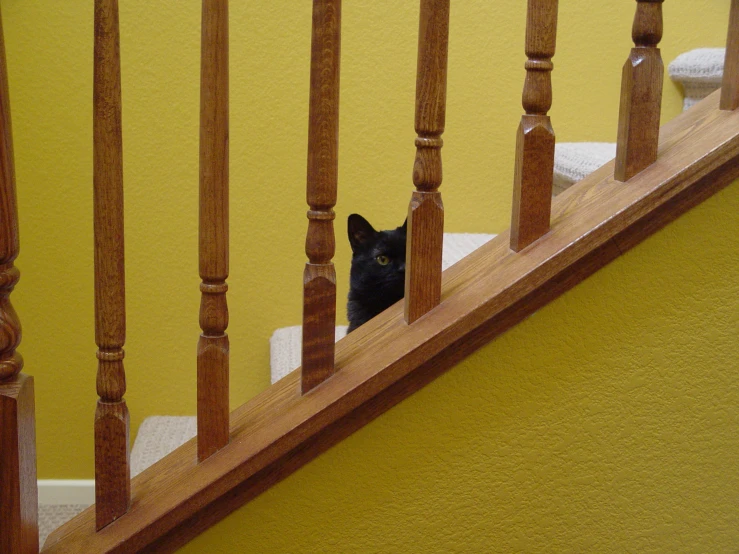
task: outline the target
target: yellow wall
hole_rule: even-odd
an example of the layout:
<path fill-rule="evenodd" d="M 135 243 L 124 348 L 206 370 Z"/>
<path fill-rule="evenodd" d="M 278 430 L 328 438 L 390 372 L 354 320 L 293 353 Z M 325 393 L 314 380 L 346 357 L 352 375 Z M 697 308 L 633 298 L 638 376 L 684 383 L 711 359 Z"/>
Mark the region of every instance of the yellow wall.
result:
<path fill-rule="evenodd" d="M 339 553 L 636 552 L 735 552 L 739 543 L 739 345 L 739 181 L 486 346 L 446 374 L 179 550 L 183 553 Z"/>
<path fill-rule="evenodd" d="M 22 249 L 18 263 L 23 275 L 13 299 L 23 321 L 26 370 L 37 378 L 39 476 L 43 478 L 92 477 L 92 422 L 96 395 L 93 321 L 91 183 L 92 2 L 79 0 L 2 0 L 13 113 Z M 199 1 L 121 0 L 128 305 L 127 375 L 133 434 L 143 417 L 154 414 L 193 414 L 195 407 L 195 346 L 198 334 L 197 212 Z M 304 196 L 310 26 L 310 1 L 231 1 L 231 134 L 232 234 L 230 291 L 233 407 L 269 385 L 268 338 L 275 328 L 300 323 L 304 233 L 307 227 Z M 411 188 L 410 175 L 414 153 L 413 112 L 418 1 L 375 0 L 371 2 L 344 2 L 340 183 L 337 213 L 339 299 L 347 293 L 349 250 L 343 235 L 345 217 L 356 210 L 382 228 L 402 223 Z M 498 232 L 508 225 L 515 131 L 521 111 L 525 2 L 456 1 L 452 11 L 447 127 L 444 150 L 446 222 L 449 231 Z M 561 1 L 559 44 L 555 58 L 553 123 L 559 140 L 614 140 L 621 66 L 631 45 L 630 30 L 635 2 Z M 729 6 L 728 0 L 696 0 L 666 3 L 663 54 L 666 61 L 693 47 L 723 45 Z M 664 119 L 679 113 L 681 94 L 669 80 L 665 88 Z"/>

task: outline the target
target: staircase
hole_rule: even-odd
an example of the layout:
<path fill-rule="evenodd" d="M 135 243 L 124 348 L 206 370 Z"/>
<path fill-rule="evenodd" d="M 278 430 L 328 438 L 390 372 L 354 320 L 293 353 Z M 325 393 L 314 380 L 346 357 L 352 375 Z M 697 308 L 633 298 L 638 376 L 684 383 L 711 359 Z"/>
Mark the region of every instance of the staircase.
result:
<path fill-rule="evenodd" d="M 132 450 L 132 472 L 134 476 L 150 465 L 159 460 L 196 435 L 195 417 L 152 416 L 146 420 L 140 429 Z M 670 77 L 682 86 L 685 92 L 684 111 L 720 88 L 725 54 L 725 49 L 697 49 L 678 56 L 669 66 Z M 615 158 L 617 143 L 584 143 L 558 143 L 555 148 L 554 169 L 554 195 L 559 194 Z M 300 325 L 276 329 L 270 340 L 271 380 L 273 384 L 285 377 L 300 366 L 302 329 Z M 455 233 L 445 233 L 442 257 L 442 267 L 445 271 L 496 236 L 494 235 Z M 336 326 L 336 341 L 346 336 L 346 326 Z"/>
<path fill-rule="evenodd" d="M 613 177 L 618 162 L 610 161 L 593 171 L 591 166 L 614 157 L 615 151 L 603 144 L 597 147 L 598 160 L 582 171 L 588 175 L 572 184 L 563 183 L 551 205 L 551 227 L 528 243 L 517 248 L 511 231 L 495 237 L 477 237 L 470 252 L 455 264 L 446 258 L 439 304 L 410 324 L 401 302 L 336 344 L 332 373 L 305 391 L 305 367 L 284 375 L 285 367 L 294 368 L 295 329 L 272 338 L 278 353 L 282 337 L 290 343 L 290 356 L 280 370 L 273 367 L 273 386 L 230 414 L 227 444 L 204 456 L 197 438 L 193 438 L 193 419 L 159 420 L 143 426 L 131 456 L 131 507 L 102 526 L 94 505 L 49 536 L 43 552 L 105 552 L 172 551 L 411 394 L 461 360 L 697 204 L 739 177 L 739 115 L 727 84 L 660 129 L 658 159 L 648 163 L 622 184 Z M 576 148 L 559 148 L 560 174 L 574 180 L 578 174 L 565 168 L 562 160 L 582 160 L 571 155 Z M 180 437 L 165 446 L 160 437 L 173 437 L 172 431 L 157 435 L 157 423 L 175 426 Z M 436 138 L 419 137 L 419 164 L 427 163 L 422 150 Z M 226 293 L 206 279 L 203 294 Z M 101 361 L 108 360 L 106 346 L 101 345 Z M 739 9 L 735 1 L 731 17 L 739 18 Z M 303 356 L 312 345 L 303 339 Z M 618 148 L 628 143 L 628 131 Z M 439 15 L 428 11 L 429 22 Z M 331 344 L 337 338 L 331 325 Z M 520 207 L 527 208 L 523 192 Z M 523 160 L 527 150 L 519 145 Z"/>
<path fill-rule="evenodd" d="M 134 495 L 145 494 L 118 523 L 102 532 L 93 533 L 94 510 L 90 508 L 50 537 L 45 549 L 50 552 L 115 551 L 118 543 L 137 550 L 160 536 L 168 544 L 181 544 L 249 499 L 392 406 L 496 336 L 571 287 L 679 215 L 739 177 L 739 112 L 719 112 L 718 93 L 663 127 L 660 161 L 631 180 L 629 187 L 616 187 L 612 175 L 613 167 L 610 163 L 558 196 L 553 203 L 553 231 L 530 248 L 526 256 L 517 256 L 507 248 L 507 235 L 498 236 L 444 273 L 445 308 L 409 328 L 402 321 L 402 305 L 394 307 L 337 344 L 337 376 L 308 396 L 299 396 L 299 372 L 294 372 L 231 414 L 231 444 L 206 467 L 195 464 L 193 439 L 132 480 Z M 694 140 L 682 140 L 689 131 Z M 170 530 L 162 535 L 162 525 Z"/>

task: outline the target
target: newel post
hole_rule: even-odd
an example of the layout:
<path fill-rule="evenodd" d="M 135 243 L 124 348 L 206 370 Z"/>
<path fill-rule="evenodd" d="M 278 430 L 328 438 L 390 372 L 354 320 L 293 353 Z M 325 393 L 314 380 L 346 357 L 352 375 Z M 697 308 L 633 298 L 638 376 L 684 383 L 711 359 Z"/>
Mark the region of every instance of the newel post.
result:
<path fill-rule="evenodd" d="M 9 297 L 21 275 L 13 263 L 19 252 L 19 239 L 11 124 L 5 49 L 0 16 L 0 554 L 36 554 L 39 548 L 38 538 L 34 387 L 33 378 L 20 373 L 24 360 L 16 350 L 21 340 L 21 325 Z"/>

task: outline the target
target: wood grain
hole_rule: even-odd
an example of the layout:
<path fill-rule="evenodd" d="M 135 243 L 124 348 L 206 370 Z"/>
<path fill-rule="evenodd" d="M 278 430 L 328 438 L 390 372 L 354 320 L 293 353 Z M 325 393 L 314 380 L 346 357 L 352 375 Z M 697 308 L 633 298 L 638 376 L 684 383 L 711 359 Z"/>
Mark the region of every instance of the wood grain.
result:
<path fill-rule="evenodd" d="M 551 59 L 555 55 L 558 5 L 558 0 L 528 0 L 526 38 L 526 74 L 522 103 L 526 113 L 522 117 L 517 133 L 514 177 L 510 247 L 513 251 L 521 251 L 549 231 L 553 183 L 555 136 L 548 113 L 552 103 L 552 91 L 551 74 L 553 67 Z"/>
<path fill-rule="evenodd" d="M 21 340 L 21 326 L 20 321 L 10 301 L 10 295 L 21 276 L 18 270 L 13 264 L 19 252 L 19 235 L 11 118 L 5 49 L 2 31 L 2 20 L 0 14 L 0 381 L 13 379 L 23 368 L 23 359 L 16 350 Z"/>
<path fill-rule="evenodd" d="M 421 0 L 420 9 L 415 111 L 416 151 L 412 177 L 416 190 L 412 195 L 408 210 L 404 314 L 406 323 L 413 323 L 439 304 L 441 296 L 441 259 L 444 217 L 442 198 L 438 190 L 442 182 L 442 136 L 445 125 L 450 0 Z"/>
<path fill-rule="evenodd" d="M 197 465 L 193 440 L 133 479 L 134 504 L 128 515 L 95 534 L 92 512 L 85 512 L 50 536 L 45 552 L 169 552 L 246 501 L 420 387 L 473 351 L 556 297 L 695 204 L 739 177 L 739 112 L 718 111 L 718 92 L 663 127 L 659 161 L 632 179 L 628 187 L 619 186 L 613 176 L 613 161 L 554 198 L 551 231 L 520 254 L 509 249 L 509 232 L 501 234 L 444 273 L 441 305 L 411 326 L 405 324 L 400 304 L 390 308 L 338 343 L 336 355 L 337 374 L 307 395 L 301 395 L 300 374 L 295 371 L 231 414 L 232 443 L 212 457 L 207 464 Z"/>
<path fill-rule="evenodd" d="M 95 0 L 93 122 L 94 233 L 95 297 L 95 336 L 98 362 L 97 391 L 99 398 L 95 414 L 95 478 L 97 518 L 96 526 L 99 530 L 125 513 L 130 503 L 129 428 L 129 413 L 123 398 L 126 388 L 125 373 L 123 364 L 125 336 L 125 289 L 121 96 L 118 6 L 118 0 Z"/>
<path fill-rule="evenodd" d="M 199 229 L 199 267 L 201 299 L 199 323 L 202 330 L 197 347 L 197 403 L 198 459 L 202 461 L 229 443 L 229 340 L 226 330 L 229 319 L 226 295 L 228 288 L 226 281 L 229 271 L 229 88 L 228 53 L 228 0 L 202 0 L 201 55 Z"/>
<path fill-rule="evenodd" d="M 32 377 L 21 374 L 0 383 L 0 470 L 0 541 L 0 554 L 36 554 L 39 550 L 35 434 L 34 384 Z"/>
<path fill-rule="evenodd" d="M 19 373 L 23 367 L 23 360 L 17 349 L 21 340 L 21 324 L 9 298 L 20 277 L 20 272 L 13 264 L 19 252 L 19 237 L 10 105 L 6 58 L 1 14 L 0 16 L 0 554 L 34 554 L 38 552 L 38 521 L 35 436 L 34 378 Z"/>
<path fill-rule="evenodd" d="M 728 33 L 726 47 L 726 54 L 723 73 L 722 91 L 720 108 L 724 110 L 733 110 L 739 107 L 739 0 L 732 0 L 730 11 Z"/>
<path fill-rule="evenodd" d="M 657 46 L 661 39 L 663 30 L 662 11 L 662 0 L 637 0 L 637 8 L 632 30 L 632 37 L 636 47 L 632 49 L 630 55 L 623 68 L 622 76 L 615 174 L 616 179 L 625 182 L 657 160 L 664 68 L 660 52 Z"/>
<path fill-rule="evenodd" d="M 313 0 L 310 84 L 307 181 L 308 225 L 305 249 L 308 258 L 303 275 L 302 376 L 302 392 L 306 393 L 333 375 L 335 368 L 336 275 L 332 259 L 335 253 L 334 212 L 337 197 L 341 20 L 341 0 Z"/>

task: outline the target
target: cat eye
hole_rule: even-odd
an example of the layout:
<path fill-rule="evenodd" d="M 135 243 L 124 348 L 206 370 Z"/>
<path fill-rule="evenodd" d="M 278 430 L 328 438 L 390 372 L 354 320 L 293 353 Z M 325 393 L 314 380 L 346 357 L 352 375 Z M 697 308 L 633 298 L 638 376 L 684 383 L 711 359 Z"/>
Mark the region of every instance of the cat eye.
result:
<path fill-rule="evenodd" d="M 376 256 L 376 260 L 380 265 L 384 266 L 388 265 L 390 261 L 389 257 L 384 255 Z"/>

